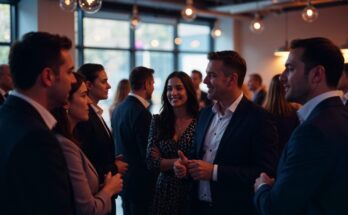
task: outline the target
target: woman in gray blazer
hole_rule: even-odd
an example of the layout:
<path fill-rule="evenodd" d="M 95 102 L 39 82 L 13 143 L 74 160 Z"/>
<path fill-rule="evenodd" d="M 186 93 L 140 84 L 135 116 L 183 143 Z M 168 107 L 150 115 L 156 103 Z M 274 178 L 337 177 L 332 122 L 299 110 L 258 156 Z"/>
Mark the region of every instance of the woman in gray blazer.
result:
<path fill-rule="evenodd" d="M 67 164 L 74 194 L 75 207 L 77 215 L 105 215 L 111 213 L 112 203 L 112 196 L 120 192 L 123 186 L 123 181 L 120 174 L 112 175 L 110 171 L 105 177 L 105 182 L 102 187 L 100 185 L 97 172 L 82 150 L 78 142 L 72 137 L 72 132 L 78 122 L 88 120 L 88 109 L 89 99 L 87 95 L 87 88 L 80 74 L 74 73 L 76 79 L 76 83 L 72 84 L 67 103 L 64 107 L 59 108 L 52 111 L 57 120 L 56 128 L 54 129 L 57 133 L 57 137 L 60 143 L 61 148 L 64 154 Z"/>

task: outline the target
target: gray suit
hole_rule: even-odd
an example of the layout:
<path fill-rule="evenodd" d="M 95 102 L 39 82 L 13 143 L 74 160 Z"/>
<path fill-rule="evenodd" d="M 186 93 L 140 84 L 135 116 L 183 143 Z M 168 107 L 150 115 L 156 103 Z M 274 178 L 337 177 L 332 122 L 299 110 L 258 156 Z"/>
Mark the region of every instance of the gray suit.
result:
<path fill-rule="evenodd" d="M 78 215 L 103 215 L 107 214 L 111 212 L 111 197 L 104 192 L 100 190 L 98 176 L 97 172 L 91 163 L 79 147 L 74 143 L 70 140 L 58 134 L 57 137 L 65 157 L 68 166 L 69 174 L 73 188 L 74 196 L 75 207 Z"/>

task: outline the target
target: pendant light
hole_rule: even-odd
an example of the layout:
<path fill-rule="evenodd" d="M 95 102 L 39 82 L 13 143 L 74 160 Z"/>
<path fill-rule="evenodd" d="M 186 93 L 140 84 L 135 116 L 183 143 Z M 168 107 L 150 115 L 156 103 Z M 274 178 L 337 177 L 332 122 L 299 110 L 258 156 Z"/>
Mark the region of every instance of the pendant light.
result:
<path fill-rule="evenodd" d="M 182 9 L 181 14 L 183 18 L 187 21 L 192 21 L 196 18 L 197 14 L 196 10 L 193 6 L 193 0 L 186 0 L 186 6 Z"/>
<path fill-rule="evenodd" d="M 302 13 L 302 16 L 303 20 L 309 23 L 314 22 L 318 17 L 318 10 L 311 4 L 311 0 L 308 0 L 307 5 L 304 9 Z"/>

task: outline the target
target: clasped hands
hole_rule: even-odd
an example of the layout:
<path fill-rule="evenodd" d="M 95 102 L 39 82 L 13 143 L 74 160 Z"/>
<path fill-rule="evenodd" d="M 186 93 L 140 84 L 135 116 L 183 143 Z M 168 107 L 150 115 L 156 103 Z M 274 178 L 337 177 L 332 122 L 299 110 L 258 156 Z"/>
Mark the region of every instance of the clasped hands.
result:
<path fill-rule="evenodd" d="M 183 152 L 179 150 L 178 152 L 179 158 L 174 162 L 174 166 L 173 167 L 176 177 L 181 178 L 183 178 L 189 175 L 195 180 L 211 180 L 212 178 L 213 171 L 214 165 L 205 161 L 201 160 L 190 160 L 185 156 Z"/>

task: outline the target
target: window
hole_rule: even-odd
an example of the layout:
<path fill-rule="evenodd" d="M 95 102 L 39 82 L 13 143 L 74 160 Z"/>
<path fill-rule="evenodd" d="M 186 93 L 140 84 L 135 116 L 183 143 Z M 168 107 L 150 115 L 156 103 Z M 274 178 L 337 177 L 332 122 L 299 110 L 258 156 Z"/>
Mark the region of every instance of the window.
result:
<path fill-rule="evenodd" d="M 105 67 L 112 87 L 109 94 L 109 99 L 100 103 L 104 110 L 104 116 L 107 121 L 109 118 L 107 110 L 112 101 L 118 81 L 124 78 L 128 78 L 131 69 L 137 66 L 143 66 L 155 69 L 155 89 L 152 100 L 153 105 L 151 109 L 153 113 L 158 113 L 161 105 L 161 95 L 164 87 L 164 83 L 168 75 L 175 70 L 180 70 L 190 73 L 191 69 L 196 69 L 204 71 L 207 64 L 206 54 L 212 50 L 212 40 L 210 36 L 210 22 L 195 24 L 177 23 L 176 19 L 160 19 L 142 18 L 141 22 L 136 30 L 130 30 L 129 15 L 104 12 L 100 12 L 94 15 L 83 16 L 83 14 L 77 15 L 82 20 L 77 20 L 77 29 L 81 29 L 77 36 L 78 40 L 77 53 L 80 57 L 77 65 L 84 63 L 100 63 Z M 181 38 L 181 43 L 174 43 L 176 38 Z"/>
<path fill-rule="evenodd" d="M 1 22 L 0 29 L 0 64 L 7 64 L 8 62 L 8 57 L 11 41 L 11 6 L 8 4 L 1 4 L 0 2 L 0 24 Z"/>

